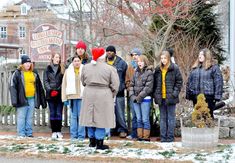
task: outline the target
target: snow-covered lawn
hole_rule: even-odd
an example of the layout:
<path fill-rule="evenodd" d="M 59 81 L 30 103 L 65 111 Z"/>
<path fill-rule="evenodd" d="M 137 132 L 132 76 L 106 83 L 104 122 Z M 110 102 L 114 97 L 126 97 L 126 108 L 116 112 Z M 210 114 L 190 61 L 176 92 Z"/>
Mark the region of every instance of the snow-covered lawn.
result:
<path fill-rule="evenodd" d="M 110 146 L 110 150 L 97 150 L 94 148 L 88 147 L 88 140 L 81 142 L 72 142 L 68 139 L 58 140 L 52 140 L 49 138 L 42 137 L 30 138 L 19 138 L 15 136 L 0 136 L 0 155 L 25 156 L 23 157 L 29 156 L 49 158 L 71 159 L 72 158 L 89 158 L 89 160 L 96 161 L 98 160 L 99 162 L 103 159 L 111 158 L 115 158 L 117 162 L 121 159 L 128 160 L 135 160 L 147 162 L 157 161 L 176 162 L 182 161 L 185 162 L 193 162 L 224 163 L 235 163 L 235 144 L 226 145 L 220 144 L 214 149 L 191 149 L 183 148 L 181 142 L 168 143 L 152 142 L 141 142 L 121 140 L 107 140 L 104 142 Z"/>

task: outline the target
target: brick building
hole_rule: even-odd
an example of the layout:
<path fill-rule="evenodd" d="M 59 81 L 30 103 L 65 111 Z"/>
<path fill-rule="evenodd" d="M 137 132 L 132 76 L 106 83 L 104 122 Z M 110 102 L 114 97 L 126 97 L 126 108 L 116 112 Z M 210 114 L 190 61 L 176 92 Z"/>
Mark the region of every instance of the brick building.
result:
<path fill-rule="evenodd" d="M 69 9 L 67 5 L 66 0 L 62 3 L 51 3 L 47 1 L 41 0 L 23 0 L 18 3 L 13 4 L 7 6 L 0 11 L 0 57 L 8 60 L 13 59 L 19 59 L 20 55 L 27 54 L 31 55 L 30 52 L 30 32 L 40 25 L 45 23 L 54 25 L 57 29 L 63 32 L 64 53 L 66 57 L 72 54 L 74 45 L 71 43 L 75 43 L 79 38 L 79 27 L 77 21 L 71 18 L 69 13 Z"/>

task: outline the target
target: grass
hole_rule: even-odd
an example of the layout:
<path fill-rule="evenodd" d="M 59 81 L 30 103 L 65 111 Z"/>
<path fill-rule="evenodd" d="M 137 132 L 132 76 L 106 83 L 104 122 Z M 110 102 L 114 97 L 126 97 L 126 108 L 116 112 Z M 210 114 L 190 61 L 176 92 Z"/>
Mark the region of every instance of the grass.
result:
<path fill-rule="evenodd" d="M 199 153 L 198 152 L 194 158 L 195 160 L 202 161 L 206 161 L 205 155 Z"/>
<path fill-rule="evenodd" d="M 161 160 L 167 160 L 167 162 L 182 162 L 174 160 L 177 158 L 181 158 L 178 160 L 185 160 L 184 157 L 191 157 L 192 155 L 192 160 L 200 162 L 205 162 L 208 156 L 216 153 L 221 156 L 216 161 L 222 160 L 226 162 L 231 161 L 233 154 L 233 145 L 218 145 L 216 149 L 205 151 L 203 153 L 199 151 L 191 151 L 181 147 L 173 145 L 170 149 L 168 145 L 167 148 L 163 148 L 160 143 L 151 142 L 121 141 L 109 141 L 105 142 L 110 146 L 110 149 L 102 151 L 100 150 L 95 150 L 95 148 L 89 148 L 88 145 L 89 141 L 72 143 L 68 140 L 58 141 L 53 141 L 50 139 L 22 139 L 18 140 L 13 138 L 11 139 L 0 139 L 0 155 L 5 154 L 11 155 L 15 156 L 28 157 L 28 155 L 35 155 L 36 151 L 36 157 L 53 158 L 57 159 L 59 155 L 64 157 L 60 158 L 67 160 L 66 156 L 70 158 L 81 160 L 85 157 L 91 161 L 95 161 L 99 162 L 98 160 L 102 161 L 103 158 L 111 162 L 122 162 L 124 160 L 128 162 L 159 162 Z M 129 158 L 129 156 L 133 156 L 133 158 Z"/>
<path fill-rule="evenodd" d="M 175 155 L 177 153 L 173 150 L 168 151 L 158 152 L 158 153 L 162 155 L 166 158 L 169 158 Z"/>
<path fill-rule="evenodd" d="M 68 147 L 64 147 L 63 150 L 63 152 L 61 153 L 66 154 L 71 153 L 71 151 Z"/>

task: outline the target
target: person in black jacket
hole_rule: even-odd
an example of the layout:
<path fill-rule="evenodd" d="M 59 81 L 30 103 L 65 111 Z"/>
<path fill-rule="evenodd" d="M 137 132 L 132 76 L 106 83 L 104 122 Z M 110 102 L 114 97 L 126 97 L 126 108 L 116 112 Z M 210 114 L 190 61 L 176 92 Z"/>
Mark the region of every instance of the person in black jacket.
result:
<path fill-rule="evenodd" d="M 213 113 L 215 109 L 215 107 L 216 101 L 220 101 L 222 97 L 223 89 L 223 77 L 220 69 L 213 57 L 209 49 L 202 49 L 199 54 L 197 59 L 192 67 L 192 69 L 189 75 L 186 87 L 186 99 L 191 100 L 192 100 L 194 105 L 197 103 L 197 95 L 201 93 L 205 94 L 206 99 L 207 104 L 208 102 L 208 107 L 210 110 L 210 114 L 212 118 L 214 118 Z"/>
<path fill-rule="evenodd" d="M 33 116 L 34 108 L 35 108 L 39 109 L 40 105 L 44 108 L 47 106 L 44 92 L 41 81 L 39 75 L 35 72 L 33 70 L 33 64 L 32 64 L 30 59 L 27 55 L 23 55 L 21 58 L 21 64 L 13 74 L 11 79 L 10 86 L 11 101 L 13 106 L 16 107 L 17 115 L 17 134 L 18 136 L 27 137 L 33 137 L 33 131 L 32 127 L 33 123 Z"/>
<path fill-rule="evenodd" d="M 64 136 L 61 134 L 62 122 L 62 118 L 63 104 L 61 96 L 61 88 L 64 71 L 64 67 L 61 63 L 61 59 L 60 54 L 56 53 L 52 53 L 51 56 L 51 61 L 44 72 L 43 80 L 44 84 L 44 88 L 46 89 L 46 98 L 48 102 L 50 113 L 50 121 L 52 132 L 52 139 L 61 138 Z"/>
<path fill-rule="evenodd" d="M 179 101 L 179 93 L 180 93 L 183 81 L 182 78 L 180 71 L 177 65 L 171 62 L 170 56 L 170 52 L 168 50 L 164 50 L 161 54 L 161 61 L 159 66 L 155 69 L 154 78 L 154 97 L 155 103 L 159 105 L 160 111 L 160 132 L 161 142 L 170 142 L 174 141 L 175 116 L 175 113 L 176 105 Z"/>
<path fill-rule="evenodd" d="M 128 67 L 126 62 L 120 57 L 116 55 L 116 48 L 113 46 L 111 45 L 106 48 L 106 53 L 107 55 L 106 60 L 107 64 L 108 64 L 115 67 L 117 71 L 119 78 L 120 81 L 119 90 L 116 96 L 115 105 L 116 124 L 116 129 L 119 134 L 120 139 L 121 138 L 125 138 L 127 135 L 128 130 L 127 127 L 125 117 L 125 99 L 124 95 L 125 87 L 125 82 L 126 72 Z"/>
<path fill-rule="evenodd" d="M 150 141 L 150 123 L 149 116 L 150 118 L 151 100 L 151 96 L 153 88 L 154 79 L 153 78 L 153 71 L 151 67 L 149 66 L 149 62 L 146 56 L 142 55 L 138 57 L 138 63 L 137 61 L 138 66 L 135 70 L 135 72 L 130 84 L 130 90 L 129 95 L 132 101 L 133 101 L 134 109 L 137 119 L 137 132 L 138 140 L 143 141 L 141 140 Z"/>

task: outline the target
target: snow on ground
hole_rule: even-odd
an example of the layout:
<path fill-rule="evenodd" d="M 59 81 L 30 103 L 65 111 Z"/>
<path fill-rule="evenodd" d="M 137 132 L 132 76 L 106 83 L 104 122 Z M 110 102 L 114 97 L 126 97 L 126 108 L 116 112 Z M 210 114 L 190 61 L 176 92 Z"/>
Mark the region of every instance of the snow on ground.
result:
<path fill-rule="evenodd" d="M 36 156 L 40 154 L 47 155 L 64 155 L 70 157 L 87 157 L 94 158 L 94 162 L 98 158 L 106 158 L 111 157 L 128 159 L 145 160 L 159 160 L 180 161 L 191 161 L 197 163 L 205 162 L 206 163 L 235 163 L 235 144 L 226 145 L 220 144 L 214 149 L 191 149 L 183 148 L 181 142 L 168 143 L 152 142 L 141 142 L 121 140 L 106 140 L 104 144 L 108 144 L 111 148 L 107 150 L 97 150 L 94 148 L 88 147 L 88 140 L 82 141 L 71 141 L 67 139 L 59 140 L 52 140 L 49 138 L 42 137 L 30 138 L 19 138 L 15 136 L 0 136 L 0 153 L 9 153 L 15 155 L 19 152 L 21 156 L 24 155 L 28 155 L 30 154 Z"/>

